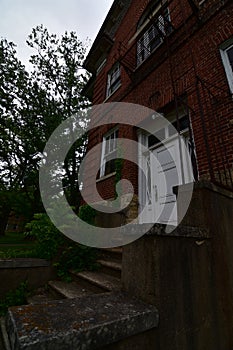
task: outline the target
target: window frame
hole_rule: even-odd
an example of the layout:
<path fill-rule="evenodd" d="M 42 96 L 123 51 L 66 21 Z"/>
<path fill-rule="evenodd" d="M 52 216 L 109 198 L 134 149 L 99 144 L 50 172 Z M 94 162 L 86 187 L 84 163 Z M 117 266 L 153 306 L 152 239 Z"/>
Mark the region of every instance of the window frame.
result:
<path fill-rule="evenodd" d="M 228 41 L 221 46 L 220 51 L 221 56 L 223 64 L 227 79 L 231 94 L 233 94 L 233 61 L 232 63 L 232 67 L 231 65 L 229 57 L 227 51 L 232 50 L 233 53 L 233 38 L 231 38 L 230 41 Z"/>
<path fill-rule="evenodd" d="M 137 67 L 145 61 L 164 41 L 163 37 L 160 33 L 160 31 L 163 32 L 164 36 L 169 35 L 172 30 L 172 26 L 167 31 L 165 23 L 168 21 L 171 22 L 169 8 L 165 7 L 162 12 L 158 14 L 161 10 L 161 5 L 158 4 L 153 13 L 150 20 L 148 21 L 150 15 L 142 15 L 137 28 L 139 30 L 142 28 L 147 27 L 147 29 L 137 40 L 137 49 L 136 51 L 137 55 L 137 59 L 136 61 Z M 154 43 L 157 42 L 157 44 L 153 46 Z"/>
<path fill-rule="evenodd" d="M 106 98 L 107 98 L 113 94 L 121 85 L 121 67 L 119 62 L 116 62 L 112 67 L 108 73 L 107 80 Z"/>
<path fill-rule="evenodd" d="M 112 154 L 117 153 L 117 140 L 119 137 L 119 130 L 117 126 L 109 131 L 103 136 L 102 149 L 101 155 L 100 172 L 99 178 L 105 177 L 110 175 L 115 173 L 114 172 L 114 171 L 106 174 L 106 169 L 107 159 L 109 155 L 114 155 Z M 111 140 L 114 140 L 113 141 L 113 148 L 111 149 Z M 110 152 L 109 150 L 106 154 L 106 147 L 110 148 Z M 115 136 L 111 139 L 111 135 Z M 110 142 L 108 143 L 107 144 L 108 139 Z"/>

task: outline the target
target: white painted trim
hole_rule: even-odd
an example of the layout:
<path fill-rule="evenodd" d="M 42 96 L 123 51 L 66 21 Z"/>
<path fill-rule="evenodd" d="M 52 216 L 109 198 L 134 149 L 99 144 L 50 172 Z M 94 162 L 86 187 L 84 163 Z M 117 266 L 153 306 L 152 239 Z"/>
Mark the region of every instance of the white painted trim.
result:
<path fill-rule="evenodd" d="M 128 43 L 129 45 L 140 35 L 143 30 L 151 21 L 156 14 L 160 9 L 162 6 L 162 5 L 160 2 L 152 14 L 151 17 L 146 20 L 140 27 L 129 41 Z"/>
<path fill-rule="evenodd" d="M 233 73 L 232 68 L 230 64 L 229 59 L 227 54 L 227 50 L 232 48 L 233 50 L 233 38 L 232 38 L 225 43 L 225 45 L 224 43 L 220 49 L 220 52 L 226 75 L 231 93 L 233 94 Z"/>
<path fill-rule="evenodd" d="M 114 63 L 112 67 L 109 71 L 107 75 L 107 83 L 106 94 L 106 98 L 108 98 L 120 87 L 121 83 L 121 68 L 120 61 L 119 63 L 118 61 Z M 110 89 L 113 84 L 119 77 L 120 81 L 116 88 L 110 93 L 109 92 Z M 117 74 L 117 78 L 112 82 L 112 75 L 115 70 L 118 74 L 119 71 L 119 75 Z"/>
<path fill-rule="evenodd" d="M 112 175 L 114 173 L 106 175 L 104 175 L 105 169 L 105 163 L 104 159 L 106 144 L 106 138 L 116 131 L 119 130 L 118 125 L 110 130 L 105 134 L 103 135 L 102 148 L 101 156 L 100 171 L 100 178 L 98 180 L 102 179 L 103 178 L 107 178 L 108 175 Z"/>
<path fill-rule="evenodd" d="M 115 93 L 121 86 L 123 84 L 120 83 L 118 87 L 108 96 L 106 98 L 103 102 L 104 103 L 108 101 Z"/>
<path fill-rule="evenodd" d="M 98 183 L 107 179 L 111 177 L 116 175 L 116 172 L 112 172 L 114 173 L 111 173 L 96 180 L 96 183 Z"/>

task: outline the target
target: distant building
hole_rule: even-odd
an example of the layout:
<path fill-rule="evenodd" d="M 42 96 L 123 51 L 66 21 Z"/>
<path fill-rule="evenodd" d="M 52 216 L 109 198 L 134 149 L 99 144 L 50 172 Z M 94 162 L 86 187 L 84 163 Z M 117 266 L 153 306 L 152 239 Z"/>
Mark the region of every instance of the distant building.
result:
<path fill-rule="evenodd" d="M 21 215 L 17 215 L 13 212 L 11 212 L 9 216 L 7 225 L 6 230 L 6 232 L 23 232 L 25 225 L 26 221 L 24 217 Z"/>

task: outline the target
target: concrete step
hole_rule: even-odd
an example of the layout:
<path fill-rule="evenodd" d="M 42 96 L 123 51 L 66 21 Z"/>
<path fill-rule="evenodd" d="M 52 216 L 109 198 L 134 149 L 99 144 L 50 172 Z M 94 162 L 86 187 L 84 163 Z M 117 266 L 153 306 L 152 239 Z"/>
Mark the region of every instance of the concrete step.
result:
<path fill-rule="evenodd" d="M 130 297 L 123 293 L 118 292 L 94 295 L 73 299 L 66 299 L 39 304 L 35 304 L 13 307 L 9 309 L 6 319 L 6 328 L 12 350 L 24 349 L 25 350 L 41 350 L 45 349 L 50 350 L 83 350 L 81 349 L 90 350 L 108 348 L 114 349 L 114 343 L 131 339 L 135 342 L 133 336 L 152 329 L 158 326 L 158 313 L 155 307 L 144 303 Z M 135 343 L 131 343 L 130 349 L 135 347 Z"/>
<path fill-rule="evenodd" d="M 109 259 L 120 260 L 121 262 L 122 258 L 122 247 L 118 247 L 114 248 L 105 248 L 99 249 L 100 255 L 100 259 Z"/>
<path fill-rule="evenodd" d="M 52 281 L 48 281 L 48 285 L 52 293 L 57 294 L 61 297 L 70 299 L 74 298 L 81 297 L 93 294 L 93 292 L 92 291 L 82 287 L 77 282 L 71 281 L 73 282 L 68 282 L 56 280 Z"/>
<path fill-rule="evenodd" d="M 121 277 L 122 264 L 120 260 L 107 260 L 99 259 L 101 260 L 97 260 L 97 262 L 100 266 L 100 271 L 106 274 L 108 274 L 115 277 L 120 279 Z"/>
<path fill-rule="evenodd" d="M 27 297 L 27 303 L 29 304 L 40 303 L 54 300 L 58 300 L 62 298 L 62 296 L 58 294 L 52 293 L 51 294 L 51 290 L 47 287 L 49 286 L 46 286 L 38 288 L 32 292 L 30 296 Z"/>
<path fill-rule="evenodd" d="M 70 271 L 71 275 L 75 278 L 76 281 L 80 282 L 80 284 L 87 287 L 92 288 L 94 287 L 95 290 L 98 290 L 99 293 L 106 291 L 120 290 L 121 288 L 121 283 L 120 279 L 103 273 L 104 272 L 96 271 L 86 271 L 80 272 Z"/>

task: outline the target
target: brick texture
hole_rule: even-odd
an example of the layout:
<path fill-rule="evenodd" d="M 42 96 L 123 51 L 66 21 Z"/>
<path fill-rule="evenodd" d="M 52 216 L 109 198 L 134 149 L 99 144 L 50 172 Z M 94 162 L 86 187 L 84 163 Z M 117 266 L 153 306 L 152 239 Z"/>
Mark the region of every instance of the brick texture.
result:
<path fill-rule="evenodd" d="M 106 64 L 98 74 L 95 83 L 93 99 L 93 105 L 115 101 L 135 103 L 163 112 L 170 108 L 175 108 L 175 97 L 178 96 L 179 100 L 184 97 L 189 110 L 196 153 L 198 172 L 199 178 L 208 178 L 212 177 L 223 182 L 222 173 L 226 177 L 227 170 L 232 171 L 233 153 L 233 103 L 220 53 L 220 45 L 233 36 L 233 1 L 221 1 L 207 0 L 198 8 L 196 12 L 192 9 L 188 0 L 174 0 L 169 2 L 170 19 L 173 25 L 173 31 L 153 53 L 138 67 L 136 61 L 137 23 L 149 4 L 149 0 L 133 0 L 115 35 L 114 43 L 107 57 Z M 106 88 L 108 72 L 116 61 L 121 62 L 121 87 L 106 100 Z M 114 198 L 115 175 L 97 183 L 99 194 L 105 199 Z M 132 162 L 124 162 L 122 177 L 131 180 L 137 195 L 137 166 Z M 111 126 L 103 126 L 91 130 L 89 134 L 89 150 L 97 144 L 102 142 L 103 136 Z M 119 137 L 129 138 L 137 141 L 136 129 L 119 125 Z M 91 170 L 91 162 L 89 162 L 85 183 L 87 189 L 93 180 Z M 100 155 L 92 160 L 98 168 L 100 164 Z"/>

